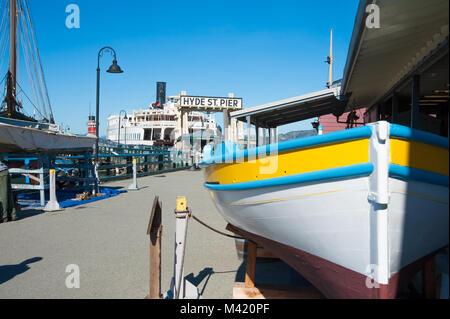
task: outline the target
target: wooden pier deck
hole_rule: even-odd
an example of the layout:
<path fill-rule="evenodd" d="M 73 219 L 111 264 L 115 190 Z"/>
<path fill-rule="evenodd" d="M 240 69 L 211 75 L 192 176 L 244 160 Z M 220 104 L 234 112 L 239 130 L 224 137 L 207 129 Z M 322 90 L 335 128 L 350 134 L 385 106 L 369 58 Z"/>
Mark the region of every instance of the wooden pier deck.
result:
<path fill-rule="evenodd" d="M 225 230 L 226 223 L 216 210 L 206 190 L 202 187 L 203 179 L 201 171 L 180 171 L 138 178 L 139 191 L 133 191 L 108 199 L 72 208 L 68 208 L 61 212 L 46 213 L 39 209 L 27 209 L 18 213 L 19 220 L 0 225 L 0 298 L 143 298 L 148 294 L 149 238 L 146 233 L 150 210 L 155 195 L 159 195 L 163 205 L 162 280 L 162 291 L 168 290 L 173 271 L 174 219 L 175 198 L 181 195 L 188 197 L 188 205 L 197 216 L 215 228 Z M 233 284 L 245 277 L 245 265 L 238 260 L 234 240 L 209 231 L 191 219 L 188 228 L 187 246 L 185 262 L 185 276 L 198 287 L 204 298 L 233 298 Z M 72 264 L 78 265 L 80 270 L 80 288 L 68 289 L 65 284 L 67 276 L 66 267 Z M 272 271 L 266 271 L 268 266 L 257 267 L 257 278 L 266 281 L 276 280 Z M 111 187 L 128 187 L 132 180 L 122 180 L 103 184 Z M 280 275 L 280 285 L 291 279 L 291 275 L 284 270 Z"/>

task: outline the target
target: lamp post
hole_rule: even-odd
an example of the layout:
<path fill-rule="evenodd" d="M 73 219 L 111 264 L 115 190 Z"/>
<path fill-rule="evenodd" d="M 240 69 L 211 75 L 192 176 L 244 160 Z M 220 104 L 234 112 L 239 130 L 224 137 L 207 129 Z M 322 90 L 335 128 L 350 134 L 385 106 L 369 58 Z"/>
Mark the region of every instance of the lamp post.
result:
<path fill-rule="evenodd" d="M 125 141 L 124 145 L 125 144 L 126 145 L 127 144 L 126 140 L 127 140 L 126 130 L 126 126 L 124 125 L 121 127 L 125 129 L 124 139 Z"/>
<path fill-rule="evenodd" d="M 124 120 L 128 120 L 127 119 L 126 111 L 125 110 L 121 110 L 119 113 L 119 118 L 118 133 L 118 144 L 120 144 L 120 137 L 121 121 L 121 113 L 123 112 L 125 113 Z M 125 143 L 126 145 L 126 142 Z"/>
<path fill-rule="evenodd" d="M 98 51 L 98 55 L 97 78 L 96 104 L 96 140 L 95 147 L 96 161 L 96 165 L 98 165 L 98 155 L 99 151 L 98 147 L 99 135 L 99 101 L 100 79 L 100 59 L 103 55 L 104 52 L 108 52 L 112 54 L 114 59 L 112 64 L 106 72 L 111 73 L 117 74 L 118 73 L 123 73 L 122 69 L 118 66 L 116 58 L 116 53 L 114 49 L 110 47 L 104 47 Z"/>

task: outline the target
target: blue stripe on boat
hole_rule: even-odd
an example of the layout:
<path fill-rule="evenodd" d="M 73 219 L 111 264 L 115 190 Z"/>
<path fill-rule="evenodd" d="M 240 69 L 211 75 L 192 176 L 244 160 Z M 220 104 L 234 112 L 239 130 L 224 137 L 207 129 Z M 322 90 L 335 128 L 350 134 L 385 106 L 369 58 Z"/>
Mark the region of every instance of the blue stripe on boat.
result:
<path fill-rule="evenodd" d="M 434 145 L 439 147 L 449 149 L 449 139 L 441 136 L 426 132 L 395 124 L 391 124 L 390 129 L 390 136 L 424 143 Z"/>
<path fill-rule="evenodd" d="M 447 176 L 414 168 L 402 166 L 394 164 L 389 164 L 389 176 L 403 180 L 414 180 L 422 182 L 440 185 L 445 186 L 449 186 L 449 177 Z"/>
<path fill-rule="evenodd" d="M 238 190 L 243 190 L 278 186 L 319 181 L 340 179 L 350 177 L 362 176 L 371 174 L 374 168 L 373 163 L 364 163 L 362 164 L 358 164 L 347 166 L 299 174 L 286 176 L 254 181 L 231 184 L 225 184 L 225 185 L 205 183 L 204 186 L 209 189 L 221 191 Z"/>
<path fill-rule="evenodd" d="M 247 158 L 255 158 L 258 156 L 270 155 L 271 152 L 277 151 L 278 153 L 291 150 L 296 150 L 309 147 L 314 147 L 339 142 L 355 140 L 366 138 L 369 138 L 372 134 L 372 126 L 361 126 L 363 127 L 354 128 L 346 130 L 338 131 L 321 135 L 306 137 L 294 140 L 286 141 L 275 144 L 264 145 L 256 148 L 241 150 L 237 150 L 232 153 L 224 154 L 215 154 L 210 161 L 203 162 L 199 165 L 208 165 L 220 163 L 232 163 L 238 159 Z"/>

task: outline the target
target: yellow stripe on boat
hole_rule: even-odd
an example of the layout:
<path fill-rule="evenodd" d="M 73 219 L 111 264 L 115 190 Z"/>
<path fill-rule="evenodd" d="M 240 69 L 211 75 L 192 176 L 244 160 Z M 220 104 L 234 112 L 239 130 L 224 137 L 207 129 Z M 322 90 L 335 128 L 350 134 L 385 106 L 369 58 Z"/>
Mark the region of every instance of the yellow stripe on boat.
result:
<path fill-rule="evenodd" d="M 447 176 L 449 175 L 449 150 L 436 146 L 419 142 L 391 138 L 390 145 L 391 163 L 397 165 L 419 169 Z"/>
<path fill-rule="evenodd" d="M 360 140 L 349 141 L 283 152 L 279 154 L 257 159 L 249 162 L 247 159 L 241 163 L 225 163 L 217 164 L 207 167 L 205 171 L 207 183 L 231 184 L 287 176 L 345 166 L 369 162 L 369 139 L 362 139 Z"/>

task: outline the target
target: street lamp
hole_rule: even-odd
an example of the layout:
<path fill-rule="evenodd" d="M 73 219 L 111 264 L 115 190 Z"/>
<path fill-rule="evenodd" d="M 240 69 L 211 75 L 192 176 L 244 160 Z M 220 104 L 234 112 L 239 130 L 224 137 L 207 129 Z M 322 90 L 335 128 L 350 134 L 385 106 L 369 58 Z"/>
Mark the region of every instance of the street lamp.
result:
<path fill-rule="evenodd" d="M 121 121 L 121 113 L 123 112 L 125 113 L 124 120 L 128 120 L 127 119 L 126 111 L 125 110 L 121 110 L 119 113 L 119 118 L 118 133 L 118 144 L 120 144 L 120 137 Z"/>
<path fill-rule="evenodd" d="M 114 49 L 110 47 L 103 47 L 103 48 L 99 50 L 98 55 L 97 78 L 96 104 L 96 142 L 95 147 L 96 159 L 96 163 L 98 166 L 98 155 L 99 151 L 98 147 L 99 135 L 99 100 L 100 78 L 100 59 L 103 55 L 104 52 L 108 52 L 112 54 L 114 59 L 112 64 L 107 71 L 109 73 L 115 73 L 113 74 L 123 73 L 122 69 L 118 66 L 116 58 L 116 53 Z"/>

